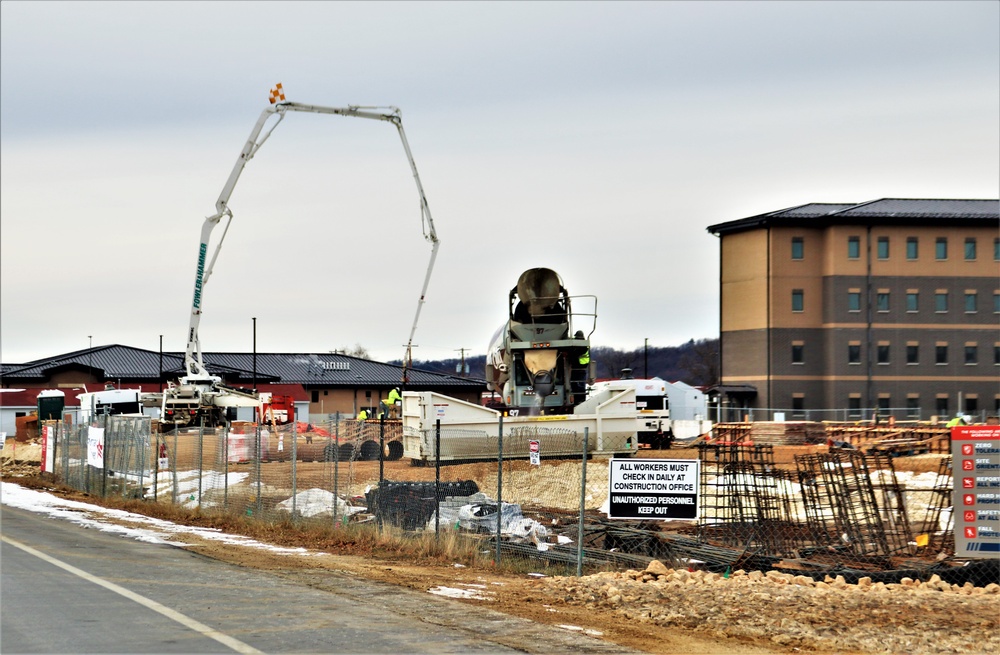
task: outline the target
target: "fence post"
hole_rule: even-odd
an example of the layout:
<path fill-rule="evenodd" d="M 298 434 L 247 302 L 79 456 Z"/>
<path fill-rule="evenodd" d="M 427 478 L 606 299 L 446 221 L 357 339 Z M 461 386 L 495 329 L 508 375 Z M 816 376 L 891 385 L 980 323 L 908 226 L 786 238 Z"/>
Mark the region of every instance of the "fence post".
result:
<path fill-rule="evenodd" d="M 297 435 L 297 423 L 292 420 L 292 442 L 291 451 L 292 463 L 291 467 L 292 479 L 292 521 L 294 524 L 297 520 Z"/>
<path fill-rule="evenodd" d="M 333 501 L 334 505 L 333 514 L 333 524 L 335 527 L 337 523 L 339 504 L 338 506 L 339 494 L 338 486 L 339 470 L 339 454 L 340 450 L 339 425 L 340 412 L 338 411 L 335 416 L 335 423 L 334 434 L 332 439 L 334 459 L 334 468 Z"/>
<path fill-rule="evenodd" d="M 255 447 L 256 491 L 256 511 L 259 517 L 261 510 L 261 450 L 261 428 L 258 422 L 255 428 Z"/>
<path fill-rule="evenodd" d="M 174 446 L 173 450 L 174 454 L 172 461 L 171 481 L 172 487 L 172 504 L 177 504 L 178 483 L 177 474 L 178 447 L 179 443 L 179 429 L 175 428 L 173 433 L 174 435 Z"/>
<path fill-rule="evenodd" d="M 582 455 L 581 478 L 580 509 L 579 515 L 578 538 L 576 572 L 577 577 L 582 577 L 583 573 L 583 551 L 584 523 L 586 488 L 586 470 L 588 453 L 589 427 L 584 427 L 584 431 Z"/>
<path fill-rule="evenodd" d="M 503 415 L 499 415 L 498 434 L 498 451 L 497 474 L 497 513 L 496 540 L 495 567 L 499 568 L 501 557 L 502 492 L 503 454 Z"/>
<path fill-rule="evenodd" d="M 145 467 L 148 460 L 148 450 L 144 447 L 138 449 L 141 453 L 137 458 L 139 465 L 139 498 L 145 500 L 145 494 L 143 486 L 145 475 Z M 139 419 L 137 422 L 137 429 L 139 433 L 136 438 L 137 446 L 148 446 L 150 433 L 146 428 L 148 419 Z"/>
<path fill-rule="evenodd" d="M 385 446 L 384 442 L 385 422 L 385 411 L 383 411 L 380 416 L 379 425 L 379 481 L 380 487 L 384 479 L 384 452 Z"/>
<path fill-rule="evenodd" d="M 435 502 L 436 506 L 435 515 L 435 539 L 439 542 L 440 532 L 439 534 L 440 524 L 440 460 L 440 418 L 435 420 Z"/>
<path fill-rule="evenodd" d="M 103 439 L 104 443 L 103 447 L 102 466 L 102 474 L 101 497 L 106 499 L 107 462 L 109 457 L 110 433 L 108 427 L 109 417 L 106 413 L 104 416 L 104 430 Z"/>
<path fill-rule="evenodd" d="M 228 481 L 229 447 L 230 427 L 228 423 L 224 427 L 223 435 L 224 441 L 223 449 L 224 469 L 224 501 L 223 505 L 224 511 L 228 511 Z"/>
<path fill-rule="evenodd" d="M 199 427 L 198 462 L 198 494 L 197 501 L 199 510 L 201 508 L 203 471 L 203 451 L 204 429 L 204 417 L 202 416 Z"/>

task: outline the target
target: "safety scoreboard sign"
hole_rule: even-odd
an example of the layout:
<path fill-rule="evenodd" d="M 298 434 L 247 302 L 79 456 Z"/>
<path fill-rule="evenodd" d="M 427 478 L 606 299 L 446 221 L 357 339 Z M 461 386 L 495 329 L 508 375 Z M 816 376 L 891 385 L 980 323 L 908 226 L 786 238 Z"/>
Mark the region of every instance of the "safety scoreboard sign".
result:
<path fill-rule="evenodd" d="M 1000 426 L 958 426 L 951 429 L 952 465 L 954 484 L 955 555 L 959 557 L 982 558 L 995 558 L 1000 556 Z"/>
<path fill-rule="evenodd" d="M 672 520 L 683 519 L 692 520 L 698 518 L 698 491 L 700 464 L 698 460 L 652 459 L 611 459 L 609 466 L 609 519 L 657 519 Z"/>

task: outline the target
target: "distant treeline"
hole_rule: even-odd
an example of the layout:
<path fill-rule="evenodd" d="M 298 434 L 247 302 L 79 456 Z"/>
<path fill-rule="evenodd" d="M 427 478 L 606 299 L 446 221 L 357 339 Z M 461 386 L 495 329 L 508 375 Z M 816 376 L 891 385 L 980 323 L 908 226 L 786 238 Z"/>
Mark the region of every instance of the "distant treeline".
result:
<path fill-rule="evenodd" d="M 671 382 L 682 381 L 693 386 L 708 386 L 718 382 L 719 370 L 719 339 L 692 340 L 677 347 L 641 347 L 626 351 L 594 345 L 591 350 L 591 361 L 596 365 L 595 378 L 600 379 L 621 377 L 621 369 L 630 368 L 634 377 L 657 377 Z M 462 375 L 462 358 L 452 358 L 433 361 L 414 361 L 413 368 L 452 375 Z M 465 377 L 481 379 L 485 378 L 485 355 L 467 356 L 463 361 L 468 371 Z M 399 365 L 401 361 L 389 362 Z"/>

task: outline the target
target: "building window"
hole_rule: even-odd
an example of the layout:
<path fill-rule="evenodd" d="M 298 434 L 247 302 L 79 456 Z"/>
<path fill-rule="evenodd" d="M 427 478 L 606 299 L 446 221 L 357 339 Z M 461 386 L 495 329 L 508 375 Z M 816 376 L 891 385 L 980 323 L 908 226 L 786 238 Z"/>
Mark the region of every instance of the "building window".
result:
<path fill-rule="evenodd" d="M 966 396 L 965 401 L 965 413 L 973 415 L 978 412 L 978 398 L 975 396 Z"/>
<path fill-rule="evenodd" d="M 1000 344 L 996 344 L 994 347 L 994 366 L 1000 366 Z"/>
<path fill-rule="evenodd" d="M 947 260 L 948 256 L 947 249 L 948 251 L 948 241 L 946 237 L 937 237 L 935 243 L 935 256 L 937 260 Z"/>
<path fill-rule="evenodd" d="M 850 236 L 847 241 L 848 251 L 848 259 L 860 259 L 860 238 L 857 236 Z"/>
<path fill-rule="evenodd" d="M 907 237 L 906 244 L 906 256 L 907 260 L 918 260 L 918 237 Z"/>
<path fill-rule="evenodd" d="M 1000 291 L 994 291 L 993 295 L 993 299 L 994 313 L 1000 313 Z"/>
<path fill-rule="evenodd" d="M 1000 261 L 1000 237 L 995 237 L 994 240 L 993 245 L 994 257 L 993 255 L 994 261 Z"/>
<path fill-rule="evenodd" d="M 803 290 L 799 289 L 793 289 L 792 292 L 792 312 L 800 312 L 804 311 L 804 294 Z"/>
<path fill-rule="evenodd" d="M 906 347 L 906 363 L 909 365 L 917 365 L 919 362 L 919 344 L 908 344 Z"/>
<path fill-rule="evenodd" d="M 889 344 L 877 344 L 877 363 L 883 365 L 889 364 L 890 358 L 890 348 Z"/>
<path fill-rule="evenodd" d="M 920 408 L 919 397 L 908 397 L 906 401 L 906 413 L 908 419 L 920 419 Z"/>
<path fill-rule="evenodd" d="M 792 411 L 793 417 L 800 418 L 804 416 L 804 397 L 796 395 L 792 399 Z"/>
<path fill-rule="evenodd" d="M 791 256 L 793 260 L 802 260 L 804 257 L 804 242 L 802 237 L 792 237 L 791 244 Z"/>
<path fill-rule="evenodd" d="M 883 416 L 889 414 L 890 404 L 890 397 L 886 396 L 880 396 L 877 400 L 878 413 Z"/>
<path fill-rule="evenodd" d="M 860 396 L 851 396 L 848 400 L 848 418 L 861 418 L 861 401 Z"/>
<path fill-rule="evenodd" d="M 792 357 L 792 364 L 804 364 L 804 345 L 800 344 L 793 344 L 791 353 Z"/>
<path fill-rule="evenodd" d="M 938 344 L 935 348 L 935 363 L 938 365 L 944 365 L 948 363 L 948 346 L 945 344 Z"/>
<path fill-rule="evenodd" d="M 977 242 L 975 237 L 966 237 L 964 244 L 964 253 L 966 261 L 974 261 L 977 257 Z"/>
<path fill-rule="evenodd" d="M 940 416 L 946 416 L 949 414 L 948 403 L 948 397 L 937 397 L 935 403 L 935 407 L 936 413 Z"/>
<path fill-rule="evenodd" d="M 948 296 L 947 292 L 938 291 L 935 295 L 935 311 L 938 313 L 946 313 L 948 310 Z"/>
<path fill-rule="evenodd" d="M 861 364 L 861 348 L 860 344 L 849 344 L 848 347 L 848 364 Z"/>
<path fill-rule="evenodd" d="M 889 238 L 885 236 L 881 236 L 877 238 L 877 258 L 881 260 L 885 260 L 889 258 Z"/>
<path fill-rule="evenodd" d="M 879 291 L 877 294 L 877 311 L 885 313 L 885 312 L 889 312 L 889 308 L 890 294 L 888 291 Z"/>
<path fill-rule="evenodd" d="M 860 292 L 854 291 L 850 291 L 848 294 L 848 312 L 860 312 L 861 308 L 861 296 Z"/>
<path fill-rule="evenodd" d="M 919 292 L 907 292 L 906 302 L 907 306 L 906 311 L 910 313 L 914 313 L 918 312 L 919 300 Z"/>
<path fill-rule="evenodd" d="M 978 349 L 977 345 L 966 345 L 964 349 L 965 361 L 965 365 L 974 365 L 978 364 Z"/>
<path fill-rule="evenodd" d="M 966 291 L 965 296 L 965 313 L 977 313 L 977 293 L 974 291 Z"/>
<path fill-rule="evenodd" d="M 311 403 L 315 403 L 319 402 L 319 390 L 312 390 L 311 395 Z"/>

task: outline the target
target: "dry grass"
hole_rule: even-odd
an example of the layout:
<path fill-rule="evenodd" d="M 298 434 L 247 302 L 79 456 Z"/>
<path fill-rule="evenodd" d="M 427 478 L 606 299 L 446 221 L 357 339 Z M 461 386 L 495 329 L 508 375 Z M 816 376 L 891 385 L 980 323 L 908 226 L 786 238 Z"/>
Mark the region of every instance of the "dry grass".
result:
<path fill-rule="evenodd" d="M 484 554 L 479 540 L 450 530 L 442 530 L 439 536 L 431 532 L 409 533 L 395 526 L 373 522 L 336 524 L 326 521 L 307 519 L 294 521 L 286 514 L 253 517 L 217 512 L 193 510 L 176 505 L 110 496 L 106 498 L 87 494 L 53 482 L 49 476 L 36 475 L 23 477 L 3 477 L 9 481 L 28 488 L 52 492 L 60 496 L 109 508 L 117 509 L 183 525 L 215 529 L 283 547 L 297 547 L 337 554 L 363 556 L 376 559 L 395 560 L 404 559 L 412 563 L 427 565 L 459 563 L 468 566 L 493 566 L 492 554 Z"/>

